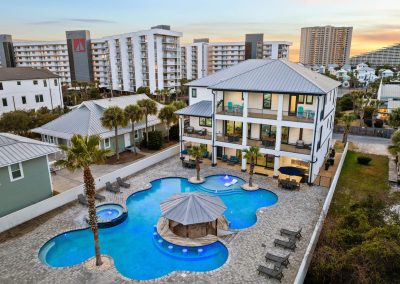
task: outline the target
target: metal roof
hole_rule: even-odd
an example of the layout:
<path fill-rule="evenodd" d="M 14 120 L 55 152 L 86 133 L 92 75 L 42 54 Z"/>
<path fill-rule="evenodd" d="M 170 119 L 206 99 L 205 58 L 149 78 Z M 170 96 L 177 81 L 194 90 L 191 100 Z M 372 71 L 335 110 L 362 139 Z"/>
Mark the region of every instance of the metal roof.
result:
<path fill-rule="evenodd" d="M 395 98 L 400 98 L 400 84 L 382 84 L 380 88 L 380 99 Z"/>
<path fill-rule="evenodd" d="M 59 76 L 53 73 L 47 69 L 37 69 L 29 67 L 16 67 L 12 68 L 0 68 L 0 81 L 26 80 L 36 79 L 40 79 L 59 78 Z"/>
<path fill-rule="evenodd" d="M 315 72 L 298 64 L 292 63 L 286 60 L 277 60 L 260 59 L 256 60 L 247 60 L 230 68 L 224 70 L 198 80 L 192 82 L 187 85 L 192 86 L 206 86 L 211 89 L 220 90 L 243 91 L 265 92 L 288 93 L 298 93 L 324 95 L 342 84 L 341 83 L 328 77 Z"/>
<path fill-rule="evenodd" d="M 175 112 L 175 113 L 179 115 L 183 115 L 201 117 L 212 117 L 212 103 L 213 102 L 204 100 L 186 107 Z"/>
<path fill-rule="evenodd" d="M 215 220 L 222 215 L 226 208 L 222 201 L 219 197 L 201 192 L 189 192 L 187 193 L 179 193 L 175 194 L 160 204 L 162 216 L 166 218 L 177 222 L 186 225 L 210 222 Z"/>
<path fill-rule="evenodd" d="M 149 97 L 144 94 L 138 94 L 127 96 L 115 97 L 111 99 L 105 99 L 86 101 L 81 104 L 69 112 L 50 122 L 40 127 L 33 129 L 32 132 L 48 135 L 64 139 L 70 139 L 75 134 L 80 134 L 84 136 L 89 135 L 99 135 L 103 138 L 106 138 L 114 136 L 114 131 L 104 127 L 101 124 L 101 118 L 106 108 L 113 106 L 124 108 L 128 105 L 132 104 L 136 104 L 138 100 L 145 99 L 149 99 Z M 157 116 L 150 115 L 148 119 L 148 126 L 158 125 L 160 121 Z M 130 124 L 124 128 L 119 128 L 119 134 L 131 132 L 131 127 Z M 137 130 L 145 128 L 145 121 L 143 120 L 135 124 L 135 129 Z M 157 103 L 158 109 L 164 108 L 162 104 Z"/>
<path fill-rule="evenodd" d="M 35 140 L 23 137 L 8 133 L 0 133 L 0 167 L 2 167 L 21 162 L 44 156 L 49 154 L 58 152 L 59 150 L 57 146 Z"/>

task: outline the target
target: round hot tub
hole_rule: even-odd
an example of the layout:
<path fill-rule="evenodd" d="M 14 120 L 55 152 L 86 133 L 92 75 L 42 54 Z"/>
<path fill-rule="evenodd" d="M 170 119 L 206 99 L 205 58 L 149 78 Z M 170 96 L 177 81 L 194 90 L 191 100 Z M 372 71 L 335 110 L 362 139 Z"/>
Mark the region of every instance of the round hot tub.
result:
<path fill-rule="evenodd" d="M 98 227 L 101 228 L 106 228 L 110 227 L 115 226 L 123 222 L 127 217 L 127 213 L 123 206 L 113 203 L 105 203 L 107 204 L 103 204 L 96 206 L 96 210 L 98 221 Z"/>

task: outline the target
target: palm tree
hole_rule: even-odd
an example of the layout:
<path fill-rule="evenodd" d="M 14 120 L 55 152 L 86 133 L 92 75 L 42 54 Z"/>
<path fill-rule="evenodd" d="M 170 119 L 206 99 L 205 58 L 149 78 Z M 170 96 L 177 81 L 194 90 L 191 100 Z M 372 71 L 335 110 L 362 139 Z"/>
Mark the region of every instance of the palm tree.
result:
<path fill-rule="evenodd" d="M 136 103 L 142 108 L 145 118 L 145 122 L 146 142 L 146 147 L 148 147 L 148 116 L 151 115 L 156 115 L 158 110 L 157 107 L 157 103 L 154 101 L 150 99 L 143 99 L 141 100 L 140 100 Z"/>
<path fill-rule="evenodd" d="M 395 156 L 395 161 L 397 166 L 397 170 L 399 170 L 399 164 L 400 146 L 400 130 L 398 130 L 394 132 L 391 138 L 391 145 L 388 146 L 388 149 L 390 153 L 394 156 Z"/>
<path fill-rule="evenodd" d="M 144 115 L 142 110 L 138 105 L 134 104 L 125 107 L 124 111 L 126 119 L 130 120 L 132 126 L 131 139 L 133 142 L 133 146 L 135 155 L 137 154 L 135 142 L 135 128 L 134 130 L 135 123 L 140 121 L 143 119 L 143 115 Z"/>
<path fill-rule="evenodd" d="M 372 127 L 375 128 L 376 114 L 377 116 L 378 111 L 384 103 L 383 101 L 376 99 L 374 99 L 370 101 L 370 106 L 372 109 L 372 116 L 371 120 L 372 122 Z"/>
<path fill-rule="evenodd" d="M 175 110 L 179 110 L 185 107 L 186 107 L 186 103 L 184 101 L 176 100 L 178 101 L 174 101 L 170 104 L 172 105 L 177 109 Z"/>
<path fill-rule="evenodd" d="M 169 99 L 170 93 L 169 89 L 164 88 L 164 90 L 163 88 L 160 92 L 160 95 L 164 103 L 166 102 L 166 98 L 168 97 Z"/>
<path fill-rule="evenodd" d="M 111 106 L 113 107 L 110 107 L 105 110 L 101 119 L 102 126 L 107 128 L 111 130 L 114 129 L 115 135 L 115 144 L 117 160 L 119 160 L 119 155 L 118 134 L 118 127 L 125 127 L 127 124 L 127 120 L 122 109 L 116 106 Z"/>
<path fill-rule="evenodd" d="M 169 142 L 170 138 L 169 133 L 171 125 L 176 123 L 178 120 L 178 118 L 176 114 L 175 115 L 176 108 L 172 105 L 168 105 L 163 108 L 160 111 L 158 115 L 158 118 L 166 125 L 168 134 L 167 137 Z"/>
<path fill-rule="evenodd" d="M 389 125 L 394 128 L 398 128 L 400 125 L 400 108 L 398 108 L 391 111 L 389 118 Z"/>
<path fill-rule="evenodd" d="M 200 146 L 194 146 L 189 149 L 188 154 L 194 158 L 196 162 L 196 173 L 197 173 L 196 177 L 197 181 L 200 181 L 200 160 L 203 156 L 205 150 L 205 145 L 201 144 Z"/>
<path fill-rule="evenodd" d="M 59 145 L 59 148 L 66 153 L 67 158 L 64 160 L 57 160 L 56 165 L 65 166 L 68 170 L 73 171 L 77 169 L 83 169 L 83 173 L 85 194 L 88 202 L 89 223 L 94 237 L 96 262 L 96 266 L 100 266 L 102 264 L 99 241 L 97 218 L 95 204 L 95 182 L 90 167 L 93 164 L 100 164 L 104 163 L 106 155 L 111 151 L 108 149 L 100 149 L 98 145 L 101 140 L 100 136 L 96 135 L 82 137 L 81 135 L 75 134 L 71 139 L 71 147 L 64 145 Z"/>
<path fill-rule="evenodd" d="M 355 118 L 356 117 L 352 114 L 345 114 L 345 115 L 341 117 L 340 121 L 344 124 L 344 132 L 343 134 L 342 143 L 346 144 L 347 142 L 348 134 L 350 130 L 350 127 Z"/>
<path fill-rule="evenodd" d="M 242 151 L 244 154 L 244 156 L 243 156 L 246 160 L 250 161 L 249 180 L 249 186 L 252 187 L 253 185 L 253 178 L 255 163 L 256 158 L 261 156 L 260 152 L 260 148 L 256 146 L 252 146 L 248 149 L 246 149 Z"/>

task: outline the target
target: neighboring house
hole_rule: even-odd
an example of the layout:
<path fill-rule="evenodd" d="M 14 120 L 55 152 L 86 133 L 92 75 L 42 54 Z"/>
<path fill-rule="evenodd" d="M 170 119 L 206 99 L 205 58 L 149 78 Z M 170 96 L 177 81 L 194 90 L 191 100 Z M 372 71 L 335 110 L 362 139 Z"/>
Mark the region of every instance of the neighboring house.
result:
<path fill-rule="evenodd" d="M 336 72 L 336 78 L 338 78 L 340 80 L 344 81 L 348 81 L 350 80 L 350 76 L 348 76 L 348 71 L 344 70 L 345 69 L 341 69 L 337 71 Z"/>
<path fill-rule="evenodd" d="M 259 146 L 263 157 L 257 158 L 256 164 L 266 168 L 273 168 L 274 177 L 278 175 L 280 166 L 300 166 L 306 170 L 308 177 L 308 182 L 313 182 L 324 162 L 329 149 L 332 145 L 332 138 L 337 92 L 340 82 L 333 80 L 326 76 L 318 74 L 302 66 L 283 60 L 248 60 L 230 68 L 187 84 L 189 88 L 190 106 L 175 112 L 180 115 L 181 139 L 181 149 L 184 141 L 193 144 L 206 144 L 211 155 L 213 165 L 217 165 L 217 159 L 224 155 L 240 157 L 241 151 L 253 145 Z M 246 170 L 248 161 L 242 159 L 242 170 Z"/>
<path fill-rule="evenodd" d="M 52 196 L 52 186 L 47 155 L 58 152 L 58 148 L 53 145 L 7 133 L 0 133 L 0 217 L 21 209 Z"/>
<path fill-rule="evenodd" d="M 375 69 L 373 68 L 367 67 L 369 66 L 363 63 L 358 65 L 357 66 L 355 72 L 356 77 L 360 83 L 367 83 L 375 81 L 377 78 L 378 80 L 378 76 L 375 75 Z"/>
<path fill-rule="evenodd" d="M 378 117 L 385 120 L 388 119 L 389 114 L 393 111 L 392 110 L 396 109 L 400 107 L 400 84 L 385 84 L 381 83 L 378 90 L 377 97 L 380 100 L 384 102 L 384 106 L 379 110 L 379 113 Z"/>
<path fill-rule="evenodd" d="M 392 70 L 388 69 L 384 70 L 381 72 L 381 77 L 383 78 L 392 77 L 394 76 L 394 72 Z"/>
<path fill-rule="evenodd" d="M 69 112 L 46 124 L 40 127 L 33 129 L 32 132 L 41 134 L 42 141 L 50 143 L 59 144 L 70 145 L 70 140 L 74 134 L 80 134 L 84 136 L 89 135 L 100 135 L 102 140 L 100 147 L 115 151 L 116 142 L 114 136 L 114 129 L 110 130 L 102 126 L 101 119 L 106 108 L 113 106 L 117 106 L 123 109 L 128 105 L 135 104 L 142 99 L 150 99 L 144 94 L 134 95 L 87 101 L 82 103 Z M 133 144 L 130 137 L 131 129 L 130 122 L 127 127 L 118 129 L 118 142 L 120 152 L 124 151 Z M 165 127 L 156 116 L 149 116 L 148 123 L 149 131 L 155 129 L 165 131 Z M 145 127 L 145 122 L 144 120 L 135 124 L 135 141 L 140 142 L 142 138 Z M 157 102 L 158 110 L 164 106 Z"/>
<path fill-rule="evenodd" d="M 63 107 L 63 101 L 60 81 L 59 77 L 46 69 L 36 69 L 28 67 L 17 67 L 13 68 L 0 68 L 0 114 L 11 111 L 20 110 L 37 110 L 42 107 L 46 107 L 51 110 L 57 107 Z"/>

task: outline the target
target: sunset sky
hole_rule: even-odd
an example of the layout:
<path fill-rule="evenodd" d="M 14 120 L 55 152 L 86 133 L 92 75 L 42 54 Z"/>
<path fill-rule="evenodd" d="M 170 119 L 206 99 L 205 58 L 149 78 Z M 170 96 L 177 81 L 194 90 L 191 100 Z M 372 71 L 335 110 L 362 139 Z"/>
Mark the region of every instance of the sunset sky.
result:
<path fill-rule="evenodd" d="M 168 24 L 174 30 L 183 32 L 182 43 L 192 42 L 193 38 L 209 37 L 211 41 L 243 41 L 245 33 L 264 33 L 264 40 L 285 40 L 293 42 L 290 59 L 298 62 L 299 43 L 301 27 L 320 25 L 353 26 L 352 55 L 400 42 L 400 0 L 283 0 L 277 1 L 263 0 L 205 0 L 201 1 L 181 0 L 116 0 L 112 1 L 94 0 L 21 0 L 2 2 L 2 15 L 0 19 L 0 33 L 11 34 L 15 40 L 54 40 L 65 39 L 65 30 L 84 29 L 90 30 L 92 38 L 147 29 L 152 26 L 160 24 Z"/>

